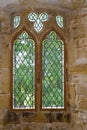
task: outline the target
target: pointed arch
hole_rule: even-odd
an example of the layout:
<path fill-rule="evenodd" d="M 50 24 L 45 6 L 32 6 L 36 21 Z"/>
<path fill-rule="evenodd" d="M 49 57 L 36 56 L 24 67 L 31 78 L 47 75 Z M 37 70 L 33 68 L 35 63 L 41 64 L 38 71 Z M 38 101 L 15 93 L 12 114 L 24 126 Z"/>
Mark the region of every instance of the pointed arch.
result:
<path fill-rule="evenodd" d="M 49 110 L 60 109 L 65 109 L 65 78 L 66 73 L 65 70 L 65 48 L 64 44 L 65 45 L 63 40 L 62 39 L 61 35 L 57 34 L 57 32 L 53 30 L 49 31 L 50 32 L 46 35 L 45 36 L 44 40 L 42 42 L 42 68 L 41 66 L 42 70 L 42 80 L 41 97 L 41 105 L 42 103 L 41 109 L 44 110 L 51 109 Z"/>
<path fill-rule="evenodd" d="M 23 26 L 25 25 L 21 25 L 20 28 L 18 28 L 15 30 L 14 31 L 12 34 L 11 39 L 11 43 L 13 43 L 16 38 L 17 37 L 24 31 L 26 31 L 32 38 L 35 42 L 36 43 L 37 38 L 34 32 L 30 31 L 32 30 L 30 29 L 29 28 L 27 25 Z"/>
<path fill-rule="evenodd" d="M 18 31 L 20 32 L 14 33 L 12 41 L 13 41 L 11 50 L 12 54 L 11 58 L 12 60 L 11 64 L 12 68 L 12 70 L 11 72 L 13 76 L 12 79 L 12 85 L 10 86 L 14 86 L 12 88 L 12 93 L 11 98 L 12 96 L 12 101 L 13 107 L 12 108 L 16 110 L 16 109 L 20 109 L 22 110 L 26 109 L 35 110 L 36 108 L 35 104 L 36 100 L 36 95 L 35 78 L 36 77 L 35 74 L 36 69 L 35 66 L 36 62 L 35 61 L 36 57 L 35 56 L 36 50 L 36 46 L 35 42 L 31 36 L 31 33 L 29 36 L 29 32 L 25 30 L 25 27 L 23 27 L 23 28 Z"/>

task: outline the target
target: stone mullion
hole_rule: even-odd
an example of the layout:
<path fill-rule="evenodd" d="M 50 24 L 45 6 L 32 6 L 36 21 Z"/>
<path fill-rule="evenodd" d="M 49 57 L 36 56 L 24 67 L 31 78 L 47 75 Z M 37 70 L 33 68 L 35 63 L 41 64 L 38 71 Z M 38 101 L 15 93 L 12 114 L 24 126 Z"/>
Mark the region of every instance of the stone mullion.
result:
<path fill-rule="evenodd" d="M 42 78 L 41 73 L 41 46 L 38 42 L 37 44 L 37 48 L 36 51 L 37 49 L 36 56 L 36 108 L 39 112 L 41 105 L 41 81 L 42 83 L 41 79 L 42 81 L 41 76 Z"/>

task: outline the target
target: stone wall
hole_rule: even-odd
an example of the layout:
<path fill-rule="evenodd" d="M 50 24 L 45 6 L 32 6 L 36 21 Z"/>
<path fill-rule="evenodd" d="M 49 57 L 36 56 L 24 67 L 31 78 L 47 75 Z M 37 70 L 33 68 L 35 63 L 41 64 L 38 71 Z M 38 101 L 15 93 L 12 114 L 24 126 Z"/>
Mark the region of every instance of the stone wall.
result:
<path fill-rule="evenodd" d="M 67 58 L 67 107 L 67 111 L 63 112 L 51 112 L 47 113 L 41 112 L 12 112 L 10 109 L 10 79 L 10 66 L 11 39 L 11 19 L 10 12 L 5 9 L 6 10 L 0 10 L 0 130 L 87 130 L 87 57 L 87 14 L 87 10 L 86 9 L 82 9 L 74 11 L 72 11 L 72 16 L 68 10 L 67 23 L 67 28 L 66 32 L 67 32 L 66 38 Z"/>
<path fill-rule="evenodd" d="M 86 27 L 87 29 L 87 14 L 85 9 L 78 9 L 78 10 L 73 12 L 74 14 L 71 19 L 69 28 L 68 33 L 69 41 L 67 45 L 69 51 L 68 52 L 68 72 L 69 78 L 68 82 L 69 86 L 69 101 L 70 109 L 72 113 L 72 119 L 74 122 L 74 124 L 77 124 L 82 127 L 78 128 L 82 130 L 86 130 L 87 128 L 87 32 Z M 76 129 L 78 129 L 77 127 Z"/>

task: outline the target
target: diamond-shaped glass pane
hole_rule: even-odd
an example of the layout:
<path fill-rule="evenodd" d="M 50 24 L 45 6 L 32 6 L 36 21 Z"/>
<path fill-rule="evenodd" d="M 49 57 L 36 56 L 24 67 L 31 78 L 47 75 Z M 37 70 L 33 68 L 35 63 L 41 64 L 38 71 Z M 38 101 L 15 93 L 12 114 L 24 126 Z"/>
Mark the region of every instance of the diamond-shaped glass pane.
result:
<path fill-rule="evenodd" d="M 14 43 L 13 58 L 14 56 L 13 65 L 13 84 L 14 88 L 13 93 L 13 102 L 14 106 L 12 106 L 16 109 L 27 109 L 27 108 L 31 109 L 35 108 L 35 86 L 34 82 L 35 76 L 35 44 L 34 42 L 30 37 L 27 32 L 22 32 L 19 36 Z"/>
<path fill-rule="evenodd" d="M 40 32 L 42 30 L 43 26 L 42 22 L 38 19 L 37 20 L 34 24 L 34 29 L 38 32 Z"/>
<path fill-rule="evenodd" d="M 14 28 L 17 28 L 19 26 L 20 22 L 20 16 L 15 16 L 14 19 Z"/>
<path fill-rule="evenodd" d="M 47 37 L 43 42 L 42 47 L 43 48 L 42 51 L 42 108 L 51 109 L 60 108 L 64 108 L 64 45 L 63 41 L 58 38 L 57 34 L 53 31 L 51 31 Z"/>

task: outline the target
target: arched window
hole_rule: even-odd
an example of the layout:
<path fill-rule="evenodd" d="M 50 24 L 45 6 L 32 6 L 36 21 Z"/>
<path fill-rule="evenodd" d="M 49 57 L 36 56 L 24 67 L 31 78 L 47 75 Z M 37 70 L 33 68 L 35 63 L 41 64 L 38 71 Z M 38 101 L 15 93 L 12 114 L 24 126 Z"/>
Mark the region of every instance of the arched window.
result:
<path fill-rule="evenodd" d="M 57 34 L 53 31 L 51 31 L 47 36 L 45 40 L 43 41 L 42 46 L 42 106 L 43 110 L 45 108 L 49 109 L 49 108 L 51 109 L 56 108 L 54 109 L 59 108 L 64 108 L 64 44 L 62 40 L 58 38 Z"/>
<path fill-rule="evenodd" d="M 13 107 L 16 108 L 27 108 L 31 109 L 35 108 L 35 86 L 34 88 L 35 84 L 35 44 L 33 39 L 29 36 L 27 32 L 23 31 L 16 39 L 14 42 L 13 47 Z"/>
<path fill-rule="evenodd" d="M 66 83 L 65 76 L 66 78 L 65 61 L 65 52 L 64 31 L 64 24 L 63 17 L 60 15 L 55 15 L 55 17 L 50 14 L 43 12 L 37 13 L 31 12 L 27 14 L 27 18 L 26 16 L 22 18 L 19 15 L 14 17 L 13 20 L 14 24 L 13 25 L 14 31 L 12 35 L 12 42 L 13 40 L 12 49 L 12 82 L 11 86 L 12 90 L 12 109 L 17 110 L 47 110 L 64 110 L 66 107 Z M 21 22 L 21 19 L 25 20 L 25 22 Z"/>

